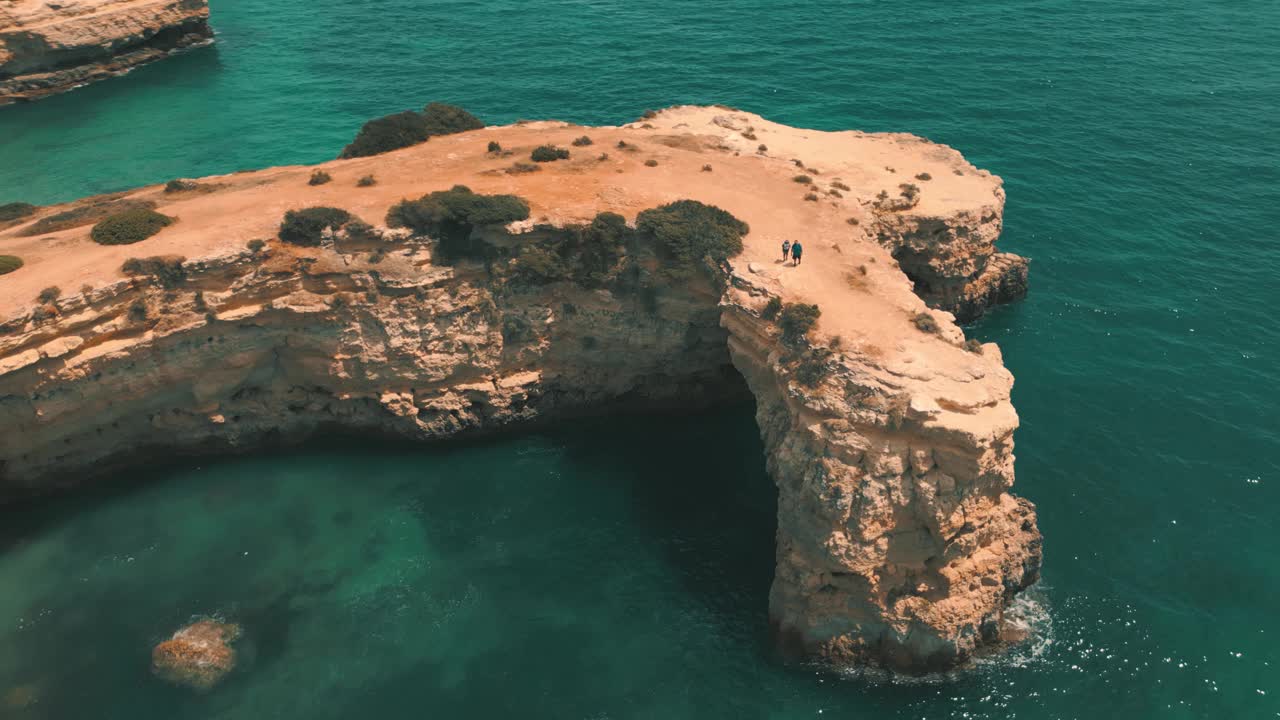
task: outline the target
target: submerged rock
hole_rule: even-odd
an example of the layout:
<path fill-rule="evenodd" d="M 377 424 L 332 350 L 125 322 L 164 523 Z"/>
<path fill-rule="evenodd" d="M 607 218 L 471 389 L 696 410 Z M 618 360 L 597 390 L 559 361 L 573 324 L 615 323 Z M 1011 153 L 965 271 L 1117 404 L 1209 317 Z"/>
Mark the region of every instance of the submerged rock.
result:
<path fill-rule="evenodd" d="M 158 677 L 174 684 L 188 687 L 200 691 L 208 691 L 236 667 L 236 650 L 230 645 L 241 636 L 240 625 L 205 619 L 180 629 L 169 639 L 157 645 L 152 652 L 152 670 Z"/>

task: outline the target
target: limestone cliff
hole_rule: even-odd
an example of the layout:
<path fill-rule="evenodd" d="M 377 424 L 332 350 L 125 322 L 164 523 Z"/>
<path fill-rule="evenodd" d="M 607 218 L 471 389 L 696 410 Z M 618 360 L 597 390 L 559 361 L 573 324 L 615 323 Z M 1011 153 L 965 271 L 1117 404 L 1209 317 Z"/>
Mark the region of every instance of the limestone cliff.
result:
<path fill-rule="evenodd" d="M 162 58 L 176 51 L 212 41 L 213 34 L 208 24 L 208 0 L 68 0 L 56 3 L 39 0 L 11 0 L 0 3 L 0 104 L 38 98 L 126 72 L 136 66 Z"/>
<path fill-rule="evenodd" d="M 435 439 L 557 418 L 602 407 L 686 406 L 748 389 L 755 397 L 768 470 L 778 485 L 777 571 L 770 599 L 772 620 L 784 644 L 808 655 L 915 670 L 952 666 L 999 639 L 1002 611 L 1039 573 L 1040 541 L 1032 505 L 1009 494 L 1013 480 L 1011 379 L 995 346 L 967 345 L 946 311 L 927 309 L 900 265 L 887 227 L 921 228 L 945 218 L 912 253 L 927 265 L 930 246 L 947 250 L 937 264 L 956 288 L 980 287 L 991 265 L 1003 198 L 998 179 L 969 165 L 953 150 L 908 136 L 800 131 L 724 108 L 675 108 L 633 125 L 606 129 L 537 122 L 446 137 L 382 156 L 326 163 L 333 182 L 310 187 L 309 168 L 285 168 L 213 178 L 174 194 L 152 188 L 72 205 L 71 210 L 122 200 L 155 204 L 178 222 L 135 246 L 98 246 L 86 240 L 88 228 L 48 223 L 59 207 L 0 232 L 0 250 L 27 261 L 0 285 L 0 491 L 7 499 L 89 480 L 104 469 L 130 462 L 141 447 L 218 451 L 335 428 Z M 751 225 L 742 254 L 690 276 L 667 273 L 641 241 L 628 251 L 638 279 L 582 283 L 561 277 L 528 282 L 508 273 L 509 251 L 560 241 L 603 210 L 626 217 L 683 197 L 724 208 Z M 378 226 L 392 202 L 456 184 L 525 197 L 533 212 L 528 222 L 474 231 L 470 240 L 501 250 L 486 262 L 440 263 L 438 239 L 404 230 L 338 234 L 318 248 L 247 241 L 273 236 L 285 210 L 312 205 L 339 206 Z M 784 339 L 773 314 L 776 301 L 819 304 L 822 317 L 809 333 Z M 895 208 L 876 200 L 900 172 L 940 178 Z M 184 255 L 168 274 L 123 276 L 120 267 L 128 257 Z M 533 171 L 510 167 L 544 142 L 573 148 L 570 158 Z M 807 248 L 803 265 L 778 262 L 780 239 L 802 239 Z M 48 285 L 81 290 L 36 296 Z M 356 180 L 372 173 L 377 185 L 357 188 Z M 585 133 L 592 147 L 570 146 Z"/>

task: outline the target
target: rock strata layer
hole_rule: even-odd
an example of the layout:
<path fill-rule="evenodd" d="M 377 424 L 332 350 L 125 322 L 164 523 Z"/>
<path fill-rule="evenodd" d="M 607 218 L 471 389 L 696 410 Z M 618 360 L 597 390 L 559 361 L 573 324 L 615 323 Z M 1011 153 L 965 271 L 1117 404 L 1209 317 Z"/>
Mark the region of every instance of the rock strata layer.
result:
<path fill-rule="evenodd" d="M 139 65 L 163 58 L 175 52 L 211 42 L 214 35 L 208 23 L 209 13 L 207 0 L 67 0 L 57 3 L 34 0 L 18 0 L 0 3 L 0 104 L 36 99 L 126 72 Z"/>
<path fill-rule="evenodd" d="M 546 421 L 599 408 L 684 407 L 751 390 L 769 470 L 778 487 L 777 571 L 770 598 L 771 619 L 782 644 L 808 656 L 919 671 L 953 666 L 1001 639 L 1002 611 L 1039 574 L 1040 540 L 1032 504 L 1014 496 L 1012 379 L 995 344 L 967 344 L 951 313 L 925 303 L 973 311 L 1009 297 L 1016 261 L 994 250 L 1004 198 L 999 179 L 968 164 L 956 151 L 910 136 L 797 130 L 728 108 L 672 108 L 631 126 L 592 129 L 548 122 L 472 131 L 381 156 L 326 163 L 332 182 L 308 186 L 311 168 L 284 168 L 205 179 L 199 191 L 167 193 L 155 186 L 124 194 L 179 220 L 136 246 L 97 246 L 82 227 L 31 234 L 33 223 L 69 208 L 51 208 L 0 233 L 0 252 L 22 256 L 26 264 L 0 281 L 0 498 L 12 499 L 90 480 L 102 469 L 130 462 L 140 447 L 220 452 L 335 429 L 384 433 L 427 440 Z M 643 287 L 570 281 L 515 283 L 496 264 L 436 262 L 434 238 L 378 228 L 391 203 L 462 183 L 479 193 L 514 193 L 529 201 L 531 221 L 475 232 L 471 241 L 509 249 L 563 241 L 602 210 L 634 221 L 638 212 L 686 197 L 723 208 L 751 225 L 741 254 L 692 277 L 667 275 L 645 255 L 636 262 L 651 280 Z M 249 240 L 273 237 L 284 211 L 312 205 L 340 206 L 375 226 L 375 244 L 340 233 L 315 248 Z M 770 304 L 775 301 L 818 304 L 822 314 L 811 333 L 784 342 Z M 586 133 L 596 146 L 533 172 L 506 172 L 538 145 L 567 146 Z M 183 255 L 167 280 L 120 273 L 126 258 Z M 898 174 L 929 176 L 908 202 L 888 206 L 875 198 L 901 184 Z M 804 240 L 803 266 L 779 261 L 782 239 Z M 36 297 L 51 285 L 73 290 Z M 369 174 L 377 185 L 355 188 Z"/>

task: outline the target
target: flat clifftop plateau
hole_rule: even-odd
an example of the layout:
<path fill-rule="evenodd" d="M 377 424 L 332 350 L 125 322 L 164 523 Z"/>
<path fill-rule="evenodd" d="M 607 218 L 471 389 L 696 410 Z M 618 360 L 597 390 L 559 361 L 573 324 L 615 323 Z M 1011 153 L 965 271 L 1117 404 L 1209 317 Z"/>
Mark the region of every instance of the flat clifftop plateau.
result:
<path fill-rule="evenodd" d="M 1026 261 L 995 250 L 1004 200 L 1000 179 L 967 163 L 957 151 L 913 136 L 794 129 L 727 107 L 677 107 L 618 128 L 535 122 L 456 133 L 381 155 L 182 181 L 35 210 L 0 227 L 0 254 L 22 262 L 0 278 L 0 492 L 7 499 L 91 481 L 101 469 L 127 465 L 143 447 L 206 452 L 234 450 L 336 427 L 428 439 L 549 420 L 599 407 L 685 406 L 749 389 L 755 397 L 768 468 L 779 489 L 777 571 L 769 605 L 780 643 L 804 655 L 918 671 L 953 666 L 1004 640 L 1002 613 L 1015 595 L 1038 578 L 1041 545 L 1032 504 L 1014 497 L 1012 380 L 995 345 L 967 341 L 955 321 L 1025 291 Z M 123 211 L 151 220 L 146 239 L 123 246 L 93 242 L 116 237 L 93 223 Z M 783 240 L 803 243 L 802 263 L 782 260 Z"/>
<path fill-rule="evenodd" d="M 0 104 L 39 98 L 119 74 L 172 53 L 212 41 L 207 0 L 66 0 L 56 3 L 39 0 L 12 0 L 0 3 Z"/>

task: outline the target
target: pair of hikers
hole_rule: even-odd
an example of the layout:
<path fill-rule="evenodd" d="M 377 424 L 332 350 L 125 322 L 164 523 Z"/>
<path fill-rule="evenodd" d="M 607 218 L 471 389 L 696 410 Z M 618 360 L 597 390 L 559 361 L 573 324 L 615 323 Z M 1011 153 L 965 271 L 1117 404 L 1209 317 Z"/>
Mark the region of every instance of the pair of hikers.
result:
<path fill-rule="evenodd" d="M 782 258 L 784 263 L 787 261 L 789 254 L 794 266 L 800 264 L 802 258 L 803 248 L 799 241 L 793 243 L 788 240 L 784 240 L 782 244 Z"/>

